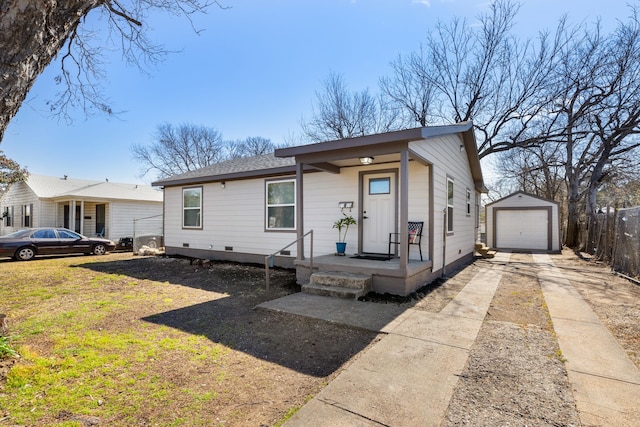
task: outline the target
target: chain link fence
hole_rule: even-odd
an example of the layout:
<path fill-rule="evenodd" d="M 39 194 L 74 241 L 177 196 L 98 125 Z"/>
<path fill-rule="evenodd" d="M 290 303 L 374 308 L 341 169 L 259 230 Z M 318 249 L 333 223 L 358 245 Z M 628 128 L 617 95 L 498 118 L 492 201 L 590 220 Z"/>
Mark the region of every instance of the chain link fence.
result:
<path fill-rule="evenodd" d="M 132 245 L 134 254 L 138 254 L 142 252 L 150 254 L 155 254 L 164 252 L 163 225 L 163 214 L 149 217 L 134 219 L 134 233 Z"/>

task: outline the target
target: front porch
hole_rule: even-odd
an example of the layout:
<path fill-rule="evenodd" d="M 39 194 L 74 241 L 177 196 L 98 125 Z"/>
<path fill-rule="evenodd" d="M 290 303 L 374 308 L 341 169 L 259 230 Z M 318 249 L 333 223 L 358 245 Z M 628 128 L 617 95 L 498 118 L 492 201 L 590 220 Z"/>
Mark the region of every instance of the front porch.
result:
<path fill-rule="evenodd" d="M 431 260 L 422 261 L 410 259 L 406 265 L 402 265 L 400 258 L 394 257 L 389 260 L 377 260 L 358 258 L 354 258 L 354 255 L 348 256 L 323 255 L 302 260 L 298 259 L 294 261 L 296 272 L 297 282 L 302 284 L 309 283 L 312 273 L 336 272 L 362 275 L 371 277 L 371 291 L 378 293 L 392 293 L 398 295 L 407 295 L 424 284 L 432 281 L 440 275 L 439 271 L 433 272 L 433 264 Z M 311 263 L 314 267 L 311 272 Z"/>
<path fill-rule="evenodd" d="M 93 236 L 108 237 L 110 231 L 108 225 L 109 203 L 80 200 L 68 200 L 64 199 L 54 201 L 54 226 L 67 228 L 84 235 L 89 236 Z"/>

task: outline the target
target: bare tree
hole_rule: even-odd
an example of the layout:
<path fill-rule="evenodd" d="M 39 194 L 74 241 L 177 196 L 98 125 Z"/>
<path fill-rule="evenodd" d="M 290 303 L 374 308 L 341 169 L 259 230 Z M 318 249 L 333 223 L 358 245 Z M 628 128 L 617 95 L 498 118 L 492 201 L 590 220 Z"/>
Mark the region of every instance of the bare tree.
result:
<path fill-rule="evenodd" d="M 611 34 L 603 34 L 599 22 L 592 27 L 581 25 L 578 31 L 561 33 L 567 42 L 559 54 L 559 59 L 550 79 L 555 90 L 548 90 L 548 98 L 553 100 L 546 111 L 538 116 L 539 142 L 562 143 L 565 149 L 565 177 L 567 185 L 567 205 L 568 219 L 565 243 L 573 248 L 578 246 L 578 226 L 581 218 L 586 221 L 585 216 L 594 219 L 596 214 L 596 195 L 599 187 L 629 165 L 628 159 L 634 156 L 640 144 L 640 34 L 640 26 L 634 9 L 627 22 L 620 21 L 616 30 Z"/>
<path fill-rule="evenodd" d="M 516 148 L 499 153 L 495 168 L 500 175 L 500 180 L 509 184 L 511 192 L 519 190 L 555 201 L 563 200 L 566 194 L 564 148 L 562 144 L 547 143 L 523 148 Z"/>
<path fill-rule="evenodd" d="M 306 137 L 312 141 L 322 141 L 362 136 L 392 129 L 395 124 L 395 115 L 393 110 L 387 110 L 387 105 L 371 94 L 368 89 L 358 92 L 349 92 L 342 75 L 333 73 L 324 81 L 322 91 L 316 93 L 316 100 L 312 118 L 308 121 L 302 121 L 301 126 Z"/>
<path fill-rule="evenodd" d="M 201 168 L 226 159 L 226 146 L 220 133 L 216 129 L 200 126 L 185 124 L 175 127 L 169 124 L 163 124 L 158 127 L 154 137 L 155 141 L 150 146 L 138 145 L 132 145 L 133 158 L 142 164 L 141 177 L 155 169 L 159 178 L 181 174 Z"/>
<path fill-rule="evenodd" d="M 417 123 L 421 126 L 426 126 L 439 121 L 433 114 L 436 97 L 435 81 L 433 76 L 434 72 L 431 62 L 425 56 L 425 51 L 421 48 L 419 52 L 415 52 L 404 57 L 400 54 L 391 64 L 393 76 L 383 76 L 380 80 L 380 87 L 384 97 L 400 111 L 400 115 L 405 116 L 403 123 Z"/>
<path fill-rule="evenodd" d="M 167 51 L 150 41 L 146 36 L 145 22 L 150 13 L 160 11 L 188 17 L 197 12 L 204 12 L 211 4 L 218 4 L 215 0 L 70 0 L 61 1 L 41 0 L 5 0 L 0 3 L 0 95 L 0 141 L 9 122 L 17 112 L 37 78 L 56 56 L 61 55 L 62 70 L 57 80 L 63 87 L 59 98 L 51 103 L 52 110 L 67 117 L 68 109 L 80 107 L 88 114 L 97 110 L 109 114 L 113 113 L 100 85 L 103 76 L 101 47 L 95 44 L 95 33 L 83 27 L 87 14 L 98 14 L 107 24 L 106 39 L 122 52 L 124 60 L 141 67 L 155 63 L 163 58 Z"/>
<path fill-rule="evenodd" d="M 566 17 L 561 18 L 555 32 L 541 32 L 536 40 L 521 41 L 511 34 L 519 7 L 509 0 L 498 0 L 491 5 L 490 12 L 479 17 L 480 25 L 474 26 L 457 18 L 448 24 L 440 23 L 429 36 L 422 50 L 392 64 L 394 77 L 382 80 L 382 91 L 420 124 L 456 122 L 473 119 L 481 158 L 498 153 L 505 153 L 502 163 L 511 162 L 512 167 L 504 169 L 524 190 L 567 198 L 567 225 L 566 244 L 577 246 L 577 227 L 581 217 L 595 215 L 597 189 L 627 166 L 640 144 L 640 35 L 640 30 L 635 7 L 627 22 L 620 21 L 614 33 L 603 34 L 599 24 L 569 26 Z M 564 176 L 566 191 L 560 191 L 557 179 Z M 559 174 L 560 161 L 564 170 Z"/>
<path fill-rule="evenodd" d="M 277 147 L 270 140 L 262 137 L 249 137 L 244 140 L 234 141 L 224 140 L 221 133 L 217 130 L 209 127 L 190 124 L 184 124 L 175 127 L 166 123 L 158 126 L 153 137 L 154 141 L 149 145 L 136 144 L 131 147 L 133 158 L 142 164 L 141 177 L 153 171 L 157 173 L 158 178 L 162 178 L 180 174 L 199 169 L 212 164 L 235 158 L 248 157 L 272 153 Z"/>
<path fill-rule="evenodd" d="M 559 50 L 567 40 L 552 38 L 548 32 L 542 32 L 536 40 L 520 40 L 511 33 L 520 7 L 509 0 L 500 0 L 491 4 L 489 13 L 479 16 L 477 25 L 456 17 L 449 23 L 439 22 L 419 51 L 397 59 L 391 64 L 392 75 L 381 79 L 381 90 L 390 101 L 405 111 L 405 115 L 418 125 L 443 124 L 472 120 L 479 145 L 478 150 L 481 158 L 517 147 L 525 147 L 537 143 L 537 139 L 531 139 L 530 128 L 534 126 L 537 116 L 545 111 L 548 103 L 547 88 L 552 83 L 549 78 Z"/>
<path fill-rule="evenodd" d="M 267 154 L 273 152 L 277 146 L 268 139 L 261 137 L 249 137 L 244 140 L 227 143 L 228 158 L 250 157 L 253 156 Z"/>

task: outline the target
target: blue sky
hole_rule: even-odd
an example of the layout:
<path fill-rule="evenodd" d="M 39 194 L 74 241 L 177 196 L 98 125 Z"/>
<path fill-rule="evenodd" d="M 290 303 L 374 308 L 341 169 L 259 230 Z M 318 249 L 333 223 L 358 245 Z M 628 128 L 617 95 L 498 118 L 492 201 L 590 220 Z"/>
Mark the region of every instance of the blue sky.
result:
<path fill-rule="evenodd" d="M 198 36 L 186 20 L 164 15 L 151 17 L 148 24 L 152 29 L 150 37 L 176 52 L 146 75 L 123 63 L 117 51 L 107 55 L 105 90 L 115 111 L 123 111 L 117 118 L 100 115 L 87 118 L 77 110 L 71 124 L 49 116 L 46 104 L 58 91 L 53 79 L 59 72 L 59 62 L 53 62 L 38 79 L 20 110 L 8 127 L 0 147 L 6 155 L 38 174 L 133 183 L 149 183 L 156 178 L 152 173 L 140 178 L 140 165 L 131 159 L 131 145 L 150 144 L 157 125 L 189 123 L 217 128 L 226 140 L 259 136 L 278 144 L 300 135 L 300 120 L 310 117 L 316 93 L 331 72 L 342 74 L 350 90 L 368 89 L 376 94 L 378 79 L 389 72 L 389 64 L 395 57 L 418 49 L 427 32 L 438 20 L 449 21 L 454 15 L 472 19 L 488 9 L 488 1 L 450 0 L 221 0 L 229 9 L 211 8 L 207 15 L 195 17 L 194 26 L 203 30 Z M 568 13 L 572 22 L 602 20 L 605 27 L 611 29 L 618 19 L 625 19 L 629 11 L 624 0 L 606 2 L 591 0 L 523 0 L 517 27 L 523 36 L 535 36 L 538 30 L 554 27 L 562 13 Z"/>

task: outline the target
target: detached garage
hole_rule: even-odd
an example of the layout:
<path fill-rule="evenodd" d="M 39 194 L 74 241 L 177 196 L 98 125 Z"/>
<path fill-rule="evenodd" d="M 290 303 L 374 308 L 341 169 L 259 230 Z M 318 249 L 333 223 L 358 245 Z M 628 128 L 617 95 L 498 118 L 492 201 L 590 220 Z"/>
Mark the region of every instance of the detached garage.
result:
<path fill-rule="evenodd" d="M 487 246 L 496 249 L 530 250 L 537 251 L 560 251 L 560 241 L 559 208 L 558 203 L 522 192 L 517 192 L 486 206 L 486 226 Z"/>

